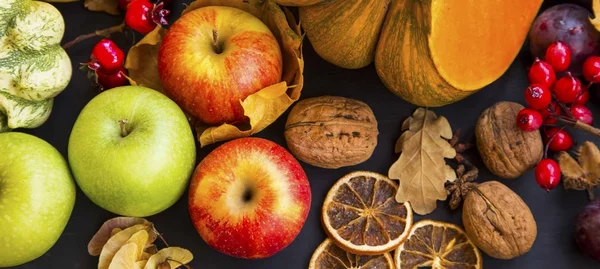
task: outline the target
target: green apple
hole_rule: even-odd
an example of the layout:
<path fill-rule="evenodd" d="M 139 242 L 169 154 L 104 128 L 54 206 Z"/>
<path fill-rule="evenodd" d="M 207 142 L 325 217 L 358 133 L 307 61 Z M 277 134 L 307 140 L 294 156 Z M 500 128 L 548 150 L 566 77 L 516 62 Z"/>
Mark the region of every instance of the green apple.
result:
<path fill-rule="evenodd" d="M 98 95 L 87 104 L 77 118 L 70 137 L 68 148 L 68 157 L 74 177 L 84 194 L 100 207 L 119 215 L 142 217 L 153 215 L 165 210 L 176 202 L 184 192 L 195 165 L 196 152 L 194 136 L 186 116 L 178 106 L 166 96 L 152 89 L 136 86 L 126 86 L 108 90 Z"/>
<path fill-rule="evenodd" d="M 62 233 L 69 219 L 75 203 L 76 188 L 67 164 L 62 156 L 53 146 L 41 139 L 24 133 L 13 132 L 11 133 L 0 133 L 0 148 L 2 152 L 0 156 L 0 267 L 16 266 L 34 260 L 48 251 L 56 242 Z"/>

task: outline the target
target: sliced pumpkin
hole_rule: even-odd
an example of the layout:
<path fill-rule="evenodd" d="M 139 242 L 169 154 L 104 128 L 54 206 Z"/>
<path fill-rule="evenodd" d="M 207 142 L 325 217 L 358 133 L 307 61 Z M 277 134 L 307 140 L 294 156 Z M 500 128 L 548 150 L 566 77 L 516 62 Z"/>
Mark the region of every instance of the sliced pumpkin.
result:
<path fill-rule="evenodd" d="M 498 79 L 508 68 L 518 54 L 543 0 L 533 0 L 476 1 L 468 0 L 357 0 L 353 1 L 335 0 L 326 0 L 318 4 L 299 8 L 301 21 L 308 37 L 316 52 L 327 61 L 344 68 L 358 68 L 368 65 L 374 58 L 377 71 L 384 84 L 393 92 L 409 102 L 421 106 L 433 107 L 446 105 L 460 100 Z"/>
<path fill-rule="evenodd" d="M 300 20 L 316 52 L 324 59 L 340 67 L 351 69 L 361 68 L 370 64 L 373 60 L 379 34 L 390 0 L 329 0 L 313 5 L 299 8 Z"/>

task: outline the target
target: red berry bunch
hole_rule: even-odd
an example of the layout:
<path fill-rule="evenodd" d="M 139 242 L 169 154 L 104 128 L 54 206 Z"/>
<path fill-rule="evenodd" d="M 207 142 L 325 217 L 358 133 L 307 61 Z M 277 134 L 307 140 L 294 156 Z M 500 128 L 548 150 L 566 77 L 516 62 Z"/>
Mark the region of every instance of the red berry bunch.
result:
<path fill-rule="evenodd" d="M 165 9 L 165 1 L 158 1 L 156 4 L 152 3 L 148 0 L 119 0 L 119 5 L 121 9 L 126 10 L 125 17 L 125 22 L 128 27 L 142 34 L 147 34 L 156 28 L 157 25 L 164 25 L 168 24 L 167 18 L 171 11 Z"/>
<path fill-rule="evenodd" d="M 519 112 L 516 119 L 517 126 L 524 131 L 536 131 L 542 127 L 544 142 L 546 146 L 545 157 L 536 165 L 535 174 L 537 183 L 544 189 L 549 191 L 558 185 L 561 173 L 559 165 L 553 160 L 546 157 L 548 149 L 555 152 L 568 150 L 574 145 L 571 135 L 563 128 L 567 126 L 592 125 L 593 120 L 591 112 L 586 106 L 589 99 L 588 86 L 600 82 L 600 57 L 592 56 L 587 59 L 583 66 L 583 77 L 589 82 L 587 86 L 569 72 L 557 79 L 557 74 L 566 71 L 571 62 L 571 52 L 569 48 L 564 42 L 556 41 L 547 48 L 544 60 L 536 58 L 529 71 L 528 76 L 530 85 L 525 89 L 525 100 L 528 106 Z"/>
<path fill-rule="evenodd" d="M 127 71 L 124 67 L 124 59 L 125 57 L 123 51 L 111 40 L 106 38 L 101 40 L 94 46 L 90 57 L 90 61 L 86 64 L 89 69 L 92 70 L 101 91 L 125 85 L 127 81 L 126 75 Z"/>

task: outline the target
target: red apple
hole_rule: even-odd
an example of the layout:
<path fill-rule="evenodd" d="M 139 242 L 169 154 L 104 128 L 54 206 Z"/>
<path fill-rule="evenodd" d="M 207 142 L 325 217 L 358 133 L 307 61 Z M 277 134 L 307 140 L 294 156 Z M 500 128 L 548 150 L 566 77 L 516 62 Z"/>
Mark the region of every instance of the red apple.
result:
<path fill-rule="evenodd" d="M 205 157 L 196 169 L 190 186 L 188 205 L 193 223 L 202 238 L 212 247 L 218 251 L 239 258 L 256 259 L 269 257 L 284 249 L 296 238 L 305 222 L 310 208 L 311 200 L 311 189 L 305 173 L 299 163 L 286 149 L 271 141 L 260 138 L 240 138 L 221 145 Z"/>
<path fill-rule="evenodd" d="M 219 6 L 210 6 L 197 9 L 185 14 L 170 27 L 162 42 L 158 55 L 158 67 L 160 78 L 166 93 L 188 113 L 205 123 L 212 125 L 227 123 L 237 123 L 246 121 L 241 103 L 245 98 L 261 89 L 281 81 L 283 61 L 281 51 L 278 42 L 266 25 L 252 14 L 236 8 Z"/>

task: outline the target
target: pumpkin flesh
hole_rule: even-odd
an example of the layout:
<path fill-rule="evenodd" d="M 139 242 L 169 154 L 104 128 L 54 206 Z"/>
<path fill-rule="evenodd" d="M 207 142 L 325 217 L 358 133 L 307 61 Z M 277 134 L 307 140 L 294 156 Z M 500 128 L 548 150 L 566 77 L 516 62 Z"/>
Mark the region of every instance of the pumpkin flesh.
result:
<path fill-rule="evenodd" d="M 328 0 L 317 4 L 299 8 L 300 20 L 315 51 L 324 59 L 340 67 L 351 69 L 357 69 L 369 65 L 373 60 L 378 38 L 390 0 Z"/>
<path fill-rule="evenodd" d="M 480 89 L 498 79 L 508 68 L 514 60 L 521 48 L 527 36 L 530 27 L 541 5 L 542 0 L 491 0 L 483 1 L 461 0 L 434 0 L 425 2 L 431 2 L 430 12 L 431 25 L 428 45 L 433 62 L 438 72 L 444 80 L 457 89 L 470 91 Z"/>

